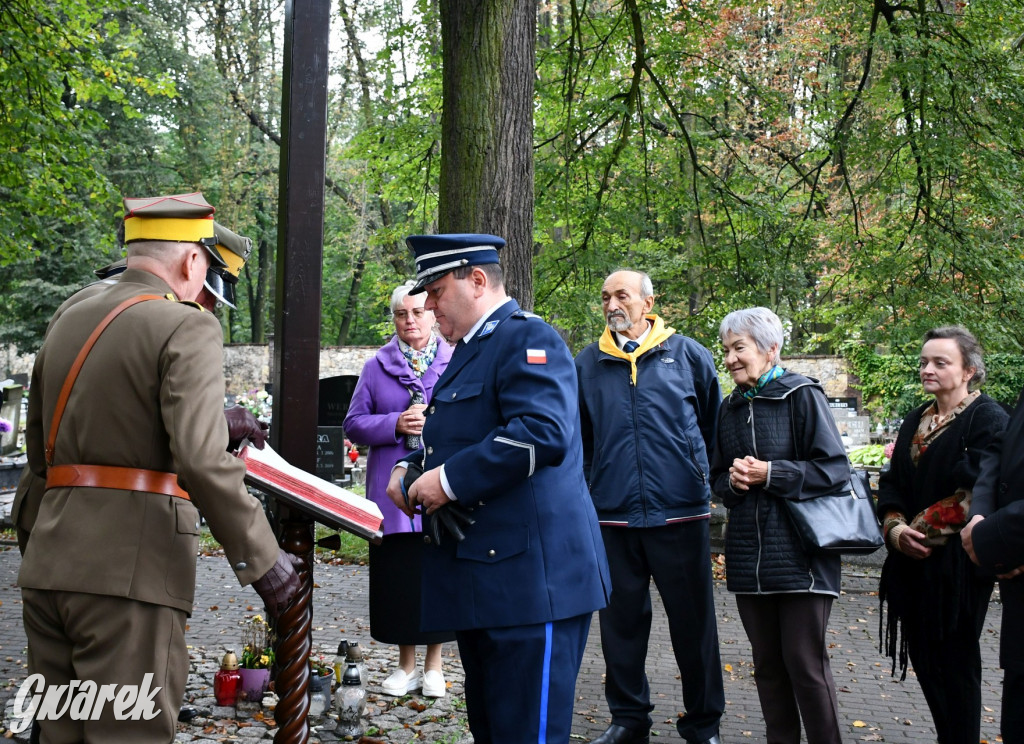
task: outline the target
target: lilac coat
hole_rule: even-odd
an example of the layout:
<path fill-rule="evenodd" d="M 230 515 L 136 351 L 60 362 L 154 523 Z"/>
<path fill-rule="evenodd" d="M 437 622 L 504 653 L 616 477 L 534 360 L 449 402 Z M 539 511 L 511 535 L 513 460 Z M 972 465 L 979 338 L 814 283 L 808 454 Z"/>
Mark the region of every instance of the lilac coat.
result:
<path fill-rule="evenodd" d="M 413 526 L 408 517 L 396 508 L 385 492 L 393 465 L 412 451 L 405 448 L 404 435 L 397 435 L 395 429 L 400 414 L 410 406 L 411 390 L 420 390 L 428 404 L 435 384 L 451 358 L 452 349 L 443 339 L 439 341 L 435 359 L 421 379 L 416 377 L 400 349 L 396 337 L 379 349 L 375 356 L 365 364 L 354 392 L 343 426 L 346 437 L 355 443 L 370 446 L 367 464 L 367 496 L 379 506 L 383 516 L 382 530 L 385 535 L 402 532 L 421 531 L 421 517 L 417 515 Z"/>

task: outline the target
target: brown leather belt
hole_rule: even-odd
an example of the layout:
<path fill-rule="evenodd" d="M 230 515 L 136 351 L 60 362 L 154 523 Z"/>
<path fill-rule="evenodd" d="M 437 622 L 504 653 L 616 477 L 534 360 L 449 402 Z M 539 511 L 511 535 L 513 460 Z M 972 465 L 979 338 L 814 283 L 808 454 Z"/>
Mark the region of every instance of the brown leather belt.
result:
<path fill-rule="evenodd" d="M 85 487 L 148 492 L 162 494 L 190 500 L 189 494 L 178 486 L 176 474 L 168 472 L 113 466 L 79 465 L 58 465 L 47 468 L 46 489 L 65 487 Z"/>

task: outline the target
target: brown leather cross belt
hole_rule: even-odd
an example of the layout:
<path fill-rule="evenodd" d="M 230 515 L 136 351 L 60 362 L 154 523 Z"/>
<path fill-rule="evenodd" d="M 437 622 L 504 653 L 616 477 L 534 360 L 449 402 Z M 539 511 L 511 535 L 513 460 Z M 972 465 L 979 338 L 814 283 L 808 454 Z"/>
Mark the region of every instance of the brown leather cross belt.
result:
<path fill-rule="evenodd" d="M 148 492 L 162 494 L 190 500 L 188 493 L 179 487 L 175 473 L 127 467 L 86 465 L 58 465 L 47 468 L 46 489 L 65 487 L 86 487 Z"/>

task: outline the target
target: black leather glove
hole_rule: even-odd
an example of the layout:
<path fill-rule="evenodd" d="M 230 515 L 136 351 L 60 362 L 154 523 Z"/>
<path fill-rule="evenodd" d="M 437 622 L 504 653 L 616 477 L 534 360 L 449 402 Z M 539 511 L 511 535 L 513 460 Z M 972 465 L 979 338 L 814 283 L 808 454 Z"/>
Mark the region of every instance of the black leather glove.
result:
<path fill-rule="evenodd" d="M 279 553 L 276 561 L 269 571 L 260 578 L 253 582 L 252 586 L 263 600 L 266 606 L 268 614 L 275 618 L 279 617 L 300 590 L 300 579 L 297 571 L 304 566 L 304 562 L 299 557 L 279 549 Z"/>
<path fill-rule="evenodd" d="M 438 545 L 442 544 L 442 539 L 446 531 L 458 543 L 465 539 L 463 527 L 475 524 L 475 520 L 468 510 L 453 501 L 435 510 L 430 516 L 430 530 L 433 541 Z"/>
<path fill-rule="evenodd" d="M 248 439 L 250 443 L 258 449 L 262 450 L 268 437 L 269 424 L 260 421 L 248 410 L 242 406 L 236 405 L 225 409 L 224 413 L 228 428 L 229 436 L 229 451 L 237 450 L 243 439 Z"/>
<path fill-rule="evenodd" d="M 408 493 L 412 485 L 423 473 L 422 467 L 418 463 L 409 462 L 406 472 L 401 483 L 402 494 L 407 508 L 410 508 Z"/>
<path fill-rule="evenodd" d="M 469 511 L 453 500 L 447 504 L 439 508 L 429 515 L 430 534 L 435 544 L 440 545 L 445 531 L 459 543 L 466 538 L 462 527 L 475 524 L 475 519 L 470 515 Z M 422 468 L 416 463 L 410 462 L 401 484 L 403 496 L 408 507 L 408 492 L 412 485 L 423 473 Z"/>

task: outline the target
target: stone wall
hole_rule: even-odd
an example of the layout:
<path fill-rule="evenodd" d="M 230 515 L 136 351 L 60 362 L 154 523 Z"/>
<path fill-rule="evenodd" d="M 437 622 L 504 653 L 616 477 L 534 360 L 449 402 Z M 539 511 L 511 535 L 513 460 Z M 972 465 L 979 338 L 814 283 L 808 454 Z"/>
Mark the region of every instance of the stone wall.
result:
<path fill-rule="evenodd" d="M 237 395 L 253 390 L 261 390 L 272 378 L 270 366 L 271 354 L 269 345 L 229 344 L 224 349 L 224 370 L 227 394 Z M 852 378 L 843 359 L 835 356 L 817 355 L 793 355 L 782 358 L 786 368 L 820 380 L 829 397 L 860 397 L 859 392 L 850 387 Z M 362 346 L 328 347 L 321 350 L 319 375 L 320 379 L 341 375 L 358 375 L 366 361 L 374 355 L 378 347 Z M 34 354 L 21 354 L 13 345 L 0 349 L 0 380 L 18 373 L 30 375 Z M 724 391 L 732 390 L 731 381 L 723 378 L 722 382 Z"/>
<path fill-rule="evenodd" d="M 821 355 L 784 355 L 782 361 L 782 366 L 787 369 L 819 380 L 822 384 L 828 397 L 857 397 L 859 406 L 861 401 L 860 391 L 853 389 L 850 384 L 858 379 L 849 372 L 845 360 L 839 356 Z"/>
<path fill-rule="evenodd" d="M 225 360 L 224 367 L 227 394 L 236 395 L 253 390 L 261 390 L 272 378 L 271 367 L 271 351 L 268 345 L 229 344 L 225 346 L 224 353 Z M 379 347 L 361 346 L 351 347 L 328 347 L 321 349 L 319 375 L 320 379 L 341 375 L 359 375 L 365 362 L 375 354 Z"/>

